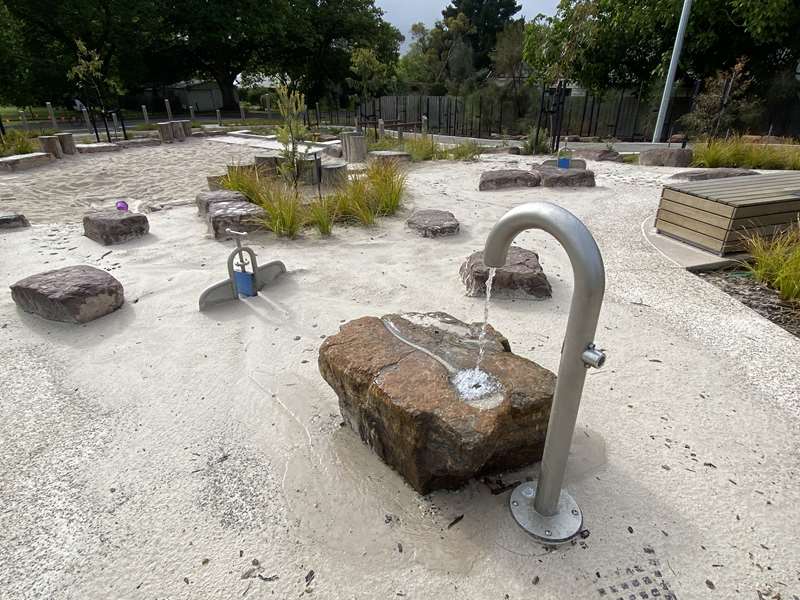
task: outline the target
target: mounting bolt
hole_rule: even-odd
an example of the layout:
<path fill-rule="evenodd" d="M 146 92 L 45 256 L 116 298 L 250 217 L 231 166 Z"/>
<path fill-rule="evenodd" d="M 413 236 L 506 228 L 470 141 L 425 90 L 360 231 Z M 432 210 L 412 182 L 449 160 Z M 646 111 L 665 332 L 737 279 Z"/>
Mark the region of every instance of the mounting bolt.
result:
<path fill-rule="evenodd" d="M 553 533 L 549 530 L 545 530 L 545 532 L 544 532 L 546 536 L 551 536 L 552 534 Z"/>
<path fill-rule="evenodd" d="M 596 349 L 595 344 L 593 342 L 587 346 L 587 349 L 583 352 L 581 357 L 586 367 L 601 368 L 604 364 L 606 360 L 606 355 L 601 351 Z"/>
<path fill-rule="evenodd" d="M 516 507 L 517 506 L 520 504 L 515 500 L 513 502 L 512 500 L 512 505 Z"/>
<path fill-rule="evenodd" d="M 576 509 L 572 509 L 571 511 L 572 515 L 577 516 L 579 515 L 579 511 Z"/>

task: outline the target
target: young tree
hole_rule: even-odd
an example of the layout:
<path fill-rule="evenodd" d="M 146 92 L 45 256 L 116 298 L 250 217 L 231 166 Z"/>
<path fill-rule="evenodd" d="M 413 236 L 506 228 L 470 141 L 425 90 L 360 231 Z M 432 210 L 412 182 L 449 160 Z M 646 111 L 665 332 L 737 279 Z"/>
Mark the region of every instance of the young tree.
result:
<path fill-rule="evenodd" d="M 389 75 L 390 70 L 389 66 L 380 62 L 375 54 L 374 50 L 367 48 L 355 48 L 351 55 L 351 72 L 356 75 L 356 79 L 350 79 L 359 89 L 363 101 L 386 85 Z"/>
<path fill-rule="evenodd" d="M 512 95 L 517 115 L 522 117 L 521 90 L 524 84 L 525 70 L 525 62 L 523 56 L 523 51 L 525 39 L 525 23 L 521 19 L 510 24 L 498 35 L 495 49 L 491 55 L 495 74 L 510 81 Z"/>
<path fill-rule="evenodd" d="M 304 160 L 307 152 L 301 152 L 300 146 L 307 134 L 307 129 L 304 124 L 302 116 L 306 109 L 305 98 L 301 92 L 291 90 L 285 84 L 277 87 L 277 102 L 279 111 L 283 120 L 282 124 L 277 127 L 277 139 L 283 146 L 281 154 L 282 160 L 279 169 L 282 176 L 296 189 L 298 185 Z"/>

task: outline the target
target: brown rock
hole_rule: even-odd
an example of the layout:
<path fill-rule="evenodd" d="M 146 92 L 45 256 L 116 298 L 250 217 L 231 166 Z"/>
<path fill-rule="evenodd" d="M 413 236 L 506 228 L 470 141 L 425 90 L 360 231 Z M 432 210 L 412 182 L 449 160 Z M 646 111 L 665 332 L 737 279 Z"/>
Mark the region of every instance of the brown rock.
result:
<path fill-rule="evenodd" d="M 89 238 L 101 244 L 108 245 L 120 243 L 144 236 L 149 232 L 149 223 L 147 217 L 143 214 L 117 210 L 111 210 L 91 213 L 83 217 L 84 235 Z"/>
<path fill-rule="evenodd" d="M 595 187 L 595 179 L 594 172 L 590 170 L 575 168 L 563 169 L 556 167 L 534 164 L 531 170 L 539 175 L 543 187 Z"/>
<path fill-rule="evenodd" d="M 540 179 L 538 175 L 529 171 L 517 169 L 500 170 L 488 171 L 481 174 L 479 185 L 479 191 L 485 191 L 503 189 L 527 187 L 537 187 L 540 183 Z"/>
<path fill-rule="evenodd" d="M 693 151 L 688 148 L 658 148 L 644 151 L 639 154 L 639 164 L 646 166 L 688 167 L 691 163 L 693 158 Z"/>
<path fill-rule="evenodd" d="M 241 192 L 222 189 L 211 191 L 201 192 L 196 195 L 196 203 L 198 210 L 198 214 L 202 216 L 208 213 L 210 205 L 220 202 L 233 202 L 231 201 L 247 202 L 247 198 Z"/>
<path fill-rule="evenodd" d="M 36 314 L 46 319 L 74 323 L 86 323 L 112 312 L 124 303 L 124 291 L 121 283 L 107 272 L 90 266 L 81 265 L 62 268 L 33 275 L 19 281 L 11 286 L 13 300 L 24 311 Z"/>
<path fill-rule="evenodd" d="M 757 171 L 741 168 L 726 168 L 721 168 L 697 169 L 696 170 L 682 171 L 673 175 L 671 178 L 692 181 L 700 181 L 725 178 L 754 175 L 759 175 Z"/>
<path fill-rule="evenodd" d="M 208 211 L 206 215 L 210 233 L 217 239 L 226 239 L 230 237 L 225 229 L 229 228 L 235 231 L 244 232 L 256 231 L 262 227 L 259 220 L 264 218 L 266 213 L 263 208 L 246 201 L 235 200 L 212 203 L 208 205 Z"/>
<path fill-rule="evenodd" d="M 447 211 L 432 209 L 422 209 L 414 212 L 407 222 L 408 227 L 416 232 L 423 237 L 436 237 L 448 235 L 456 235 L 459 231 L 460 223 L 451 212 Z"/>
<path fill-rule="evenodd" d="M 573 156 L 596 161 L 623 162 L 623 157 L 619 152 L 609 149 L 577 149 L 572 152 Z"/>
<path fill-rule="evenodd" d="M 507 255 L 507 260 L 505 265 L 496 269 L 493 282 L 492 293 L 500 296 L 513 297 L 528 299 L 533 298 L 540 299 L 552 297 L 552 289 L 540 264 L 537 253 L 515 246 L 511 246 Z M 489 268 L 483 263 L 483 251 L 478 251 L 470 255 L 460 268 L 460 275 L 468 296 L 485 296 Z"/>
<path fill-rule="evenodd" d="M 384 461 L 398 471 L 421 495 L 440 488 L 457 488 L 479 474 L 519 468 L 541 459 L 556 376 L 535 363 L 511 353 L 507 340 L 489 327 L 482 370 L 489 375 L 479 388 L 461 383 L 459 392 L 455 383 L 476 366 L 481 323 L 466 324 L 444 313 L 410 314 L 359 318 L 342 326 L 339 333 L 326 339 L 320 349 L 319 368 L 323 377 L 337 394 L 343 419 Z"/>

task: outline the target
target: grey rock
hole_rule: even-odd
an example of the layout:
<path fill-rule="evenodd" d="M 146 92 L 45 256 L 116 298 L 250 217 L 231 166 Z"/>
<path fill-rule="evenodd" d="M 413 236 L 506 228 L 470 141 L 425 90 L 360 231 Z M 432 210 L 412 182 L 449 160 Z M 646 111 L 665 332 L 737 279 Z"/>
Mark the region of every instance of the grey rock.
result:
<path fill-rule="evenodd" d="M 756 171 L 742 168 L 726 168 L 714 168 L 683 171 L 675 174 L 670 178 L 692 181 L 700 181 L 734 177 L 756 175 L 760 174 Z"/>
<path fill-rule="evenodd" d="M 525 187 L 535 187 L 540 184 L 541 179 L 537 173 L 518 169 L 507 169 L 503 170 L 488 171 L 481 174 L 479 185 L 479 190 L 484 191 Z"/>
<path fill-rule="evenodd" d="M 27 154 L 13 155 L 0 158 L 0 171 L 11 172 L 21 171 L 48 164 L 54 159 L 52 155 L 46 152 L 36 152 Z"/>
<path fill-rule="evenodd" d="M 688 167 L 691 163 L 693 158 L 693 151 L 688 148 L 658 148 L 644 151 L 639 154 L 639 164 L 646 166 Z"/>
<path fill-rule="evenodd" d="M 507 260 L 505 265 L 496 269 L 492 290 L 492 294 L 504 297 L 531 299 L 542 299 L 551 297 L 552 289 L 540 264 L 537 253 L 517 246 L 511 246 L 507 255 Z M 466 295 L 476 297 L 485 295 L 489 269 L 483 262 L 483 251 L 476 251 L 463 263 L 460 269 L 460 275 L 466 289 Z"/>
<path fill-rule="evenodd" d="M 235 231 L 246 232 L 256 231 L 262 227 L 258 219 L 263 219 L 266 215 L 264 209 L 247 201 L 226 201 L 209 204 L 206 216 L 209 227 L 209 232 L 217 239 L 227 239 L 231 236 L 225 230 L 229 228 Z"/>
<path fill-rule="evenodd" d="M 13 301 L 24 311 L 36 314 L 46 319 L 74 323 L 86 323 L 112 312 L 124 303 L 124 292 L 122 284 L 107 272 L 90 266 L 81 265 L 62 268 L 33 275 L 14 283 L 11 287 Z"/>
<path fill-rule="evenodd" d="M 12 229 L 29 227 L 30 224 L 26 217 L 22 214 L 14 213 L 0 213 L 0 229 Z"/>
<path fill-rule="evenodd" d="M 459 222 L 451 212 L 433 209 L 416 210 L 407 221 L 408 227 L 423 237 L 436 237 L 448 235 L 454 235 L 458 233 L 460 228 Z"/>
<path fill-rule="evenodd" d="M 615 162 L 623 162 L 623 158 L 621 154 L 615 150 L 605 149 L 576 149 L 572 151 L 573 156 L 589 160 Z"/>
<path fill-rule="evenodd" d="M 145 214 L 116 210 L 89 213 L 83 217 L 84 235 L 89 238 L 99 243 L 106 245 L 121 243 L 144 236 L 149 232 L 149 223 Z"/>
<path fill-rule="evenodd" d="M 555 384 L 555 376 L 540 365 L 512 353 L 508 341 L 491 327 L 487 328 L 486 351 L 481 368 L 489 377 L 481 383 L 456 387 L 457 379 L 476 366 L 482 323 L 467 324 L 445 313 L 408 313 L 356 319 L 342 326 L 339 333 L 327 338 L 320 348 L 318 364 L 321 375 L 337 394 L 342 418 L 382 460 L 400 473 L 418 493 L 426 494 L 435 489 L 460 487 L 475 476 L 520 468 L 541 459 Z"/>
<path fill-rule="evenodd" d="M 196 203 L 199 215 L 203 216 L 208 213 L 210 205 L 220 202 L 247 202 L 246 196 L 240 192 L 236 191 L 220 189 L 206 192 L 201 192 L 196 195 Z"/>
<path fill-rule="evenodd" d="M 585 169 L 562 169 L 555 167 L 533 164 L 532 171 L 538 174 L 541 179 L 542 186 L 547 187 L 595 187 L 595 177 L 593 171 Z"/>

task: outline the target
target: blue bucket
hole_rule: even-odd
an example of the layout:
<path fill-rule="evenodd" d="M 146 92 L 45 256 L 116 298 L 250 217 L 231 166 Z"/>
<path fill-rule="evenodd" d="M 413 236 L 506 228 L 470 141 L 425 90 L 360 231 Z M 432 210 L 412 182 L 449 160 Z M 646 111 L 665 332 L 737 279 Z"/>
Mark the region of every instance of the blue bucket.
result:
<path fill-rule="evenodd" d="M 570 167 L 570 158 L 566 157 L 568 158 L 558 158 L 558 168 L 567 169 L 571 168 Z"/>
<path fill-rule="evenodd" d="M 252 273 L 239 271 L 234 271 L 234 277 L 239 296 L 251 297 L 257 295 L 257 292 L 254 288 L 254 276 Z"/>

